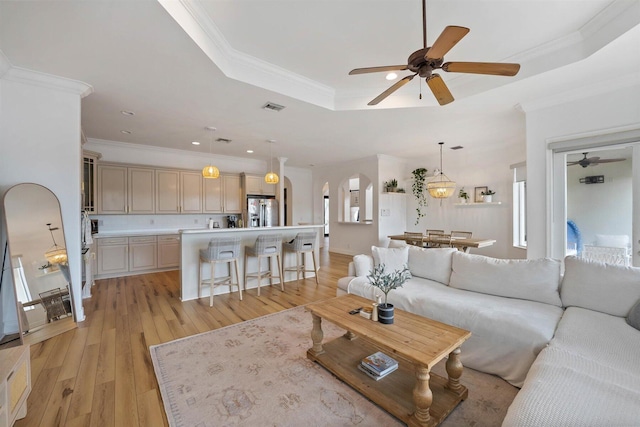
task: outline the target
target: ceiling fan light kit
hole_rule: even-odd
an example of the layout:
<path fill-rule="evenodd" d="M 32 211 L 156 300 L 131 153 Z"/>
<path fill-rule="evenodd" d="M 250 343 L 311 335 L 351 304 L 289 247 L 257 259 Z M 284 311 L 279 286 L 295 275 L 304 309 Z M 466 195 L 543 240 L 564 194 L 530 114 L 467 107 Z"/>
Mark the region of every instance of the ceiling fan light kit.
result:
<path fill-rule="evenodd" d="M 351 75 L 380 72 L 402 71 L 409 70 L 415 74 L 405 77 L 368 103 L 368 105 L 376 105 L 418 75 L 425 80 L 440 105 L 445 105 L 453 102 L 454 98 L 444 81 L 438 74 L 434 74 L 433 71 L 440 69 L 446 72 L 450 72 L 507 76 L 515 76 L 520 68 L 520 64 L 510 63 L 468 62 L 450 62 L 444 63 L 444 56 L 470 31 L 467 27 L 455 26 L 446 26 L 432 46 L 428 47 L 426 37 L 426 11 L 425 0 L 422 0 L 423 34 L 423 48 L 414 52 L 408 57 L 407 65 L 380 66 L 354 69 L 348 73 Z"/>

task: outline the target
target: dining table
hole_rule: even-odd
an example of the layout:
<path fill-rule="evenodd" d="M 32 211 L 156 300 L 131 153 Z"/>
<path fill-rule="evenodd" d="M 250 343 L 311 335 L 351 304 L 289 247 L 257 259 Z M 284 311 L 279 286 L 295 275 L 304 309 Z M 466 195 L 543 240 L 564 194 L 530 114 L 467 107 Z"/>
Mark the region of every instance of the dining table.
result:
<path fill-rule="evenodd" d="M 433 235 L 429 236 L 427 235 L 423 235 L 422 240 L 423 243 L 430 243 L 451 245 L 451 247 L 454 247 L 461 251 L 468 253 L 470 248 L 481 248 L 491 246 L 496 243 L 496 239 L 456 237 L 451 237 L 451 241 L 449 243 L 449 238 L 443 239 Z M 401 235 L 393 235 L 387 236 L 392 240 L 400 240 L 407 241 L 408 237 L 403 234 Z M 414 237 L 410 237 L 409 240 L 414 240 Z"/>

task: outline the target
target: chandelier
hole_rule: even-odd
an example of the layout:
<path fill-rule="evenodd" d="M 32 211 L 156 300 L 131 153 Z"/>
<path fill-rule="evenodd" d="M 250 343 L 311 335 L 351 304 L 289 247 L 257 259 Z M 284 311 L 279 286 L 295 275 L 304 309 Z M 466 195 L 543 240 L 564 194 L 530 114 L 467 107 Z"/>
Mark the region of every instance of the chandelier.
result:
<path fill-rule="evenodd" d="M 62 246 L 58 246 L 53 235 L 53 231 L 58 230 L 58 227 L 51 228 L 51 223 L 47 223 L 48 228 L 52 237 L 53 245 L 49 250 L 45 252 L 45 257 L 49 263 L 54 264 L 63 264 L 67 262 L 68 258 L 66 249 Z"/>
<path fill-rule="evenodd" d="M 454 192 L 456 187 L 456 182 L 452 181 L 443 173 L 442 168 L 442 148 L 445 142 L 439 142 L 440 148 L 440 168 L 435 174 L 431 180 L 427 184 L 427 189 L 431 197 L 439 199 L 447 198 L 452 196 Z"/>
<path fill-rule="evenodd" d="M 277 174 L 273 172 L 272 163 L 272 144 L 276 141 L 272 140 L 271 140 L 266 141 L 270 144 L 270 166 L 269 171 L 265 176 L 265 182 L 268 184 L 276 184 L 279 182 L 279 178 Z"/>

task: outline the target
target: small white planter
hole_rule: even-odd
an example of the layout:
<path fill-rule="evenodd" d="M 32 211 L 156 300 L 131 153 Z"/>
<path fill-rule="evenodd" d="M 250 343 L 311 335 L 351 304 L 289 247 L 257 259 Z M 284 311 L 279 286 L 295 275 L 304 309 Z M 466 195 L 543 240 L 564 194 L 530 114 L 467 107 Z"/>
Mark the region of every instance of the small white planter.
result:
<path fill-rule="evenodd" d="M 494 195 L 485 195 L 481 196 L 483 197 L 483 202 L 487 203 L 491 203 L 492 201 L 492 196 Z"/>

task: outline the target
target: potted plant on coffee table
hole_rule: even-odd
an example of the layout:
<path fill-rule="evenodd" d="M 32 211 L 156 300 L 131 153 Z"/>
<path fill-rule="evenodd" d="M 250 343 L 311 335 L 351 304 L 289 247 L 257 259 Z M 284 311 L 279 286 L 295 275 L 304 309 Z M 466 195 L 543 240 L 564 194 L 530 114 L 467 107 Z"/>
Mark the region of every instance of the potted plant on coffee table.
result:
<path fill-rule="evenodd" d="M 402 286 L 406 280 L 411 277 L 409 270 L 405 264 L 403 270 L 395 270 L 389 273 L 385 273 L 385 264 L 380 264 L 372 269 L 367 277 L 372 285 L 380 289 L 385 294 L 384 303 L 378 306 L 378 318 L 380 323 L 387 324 L 392 324 L 394 321 L 394 306 L 387 301 L 388 293 L 392 290 Z"/>

